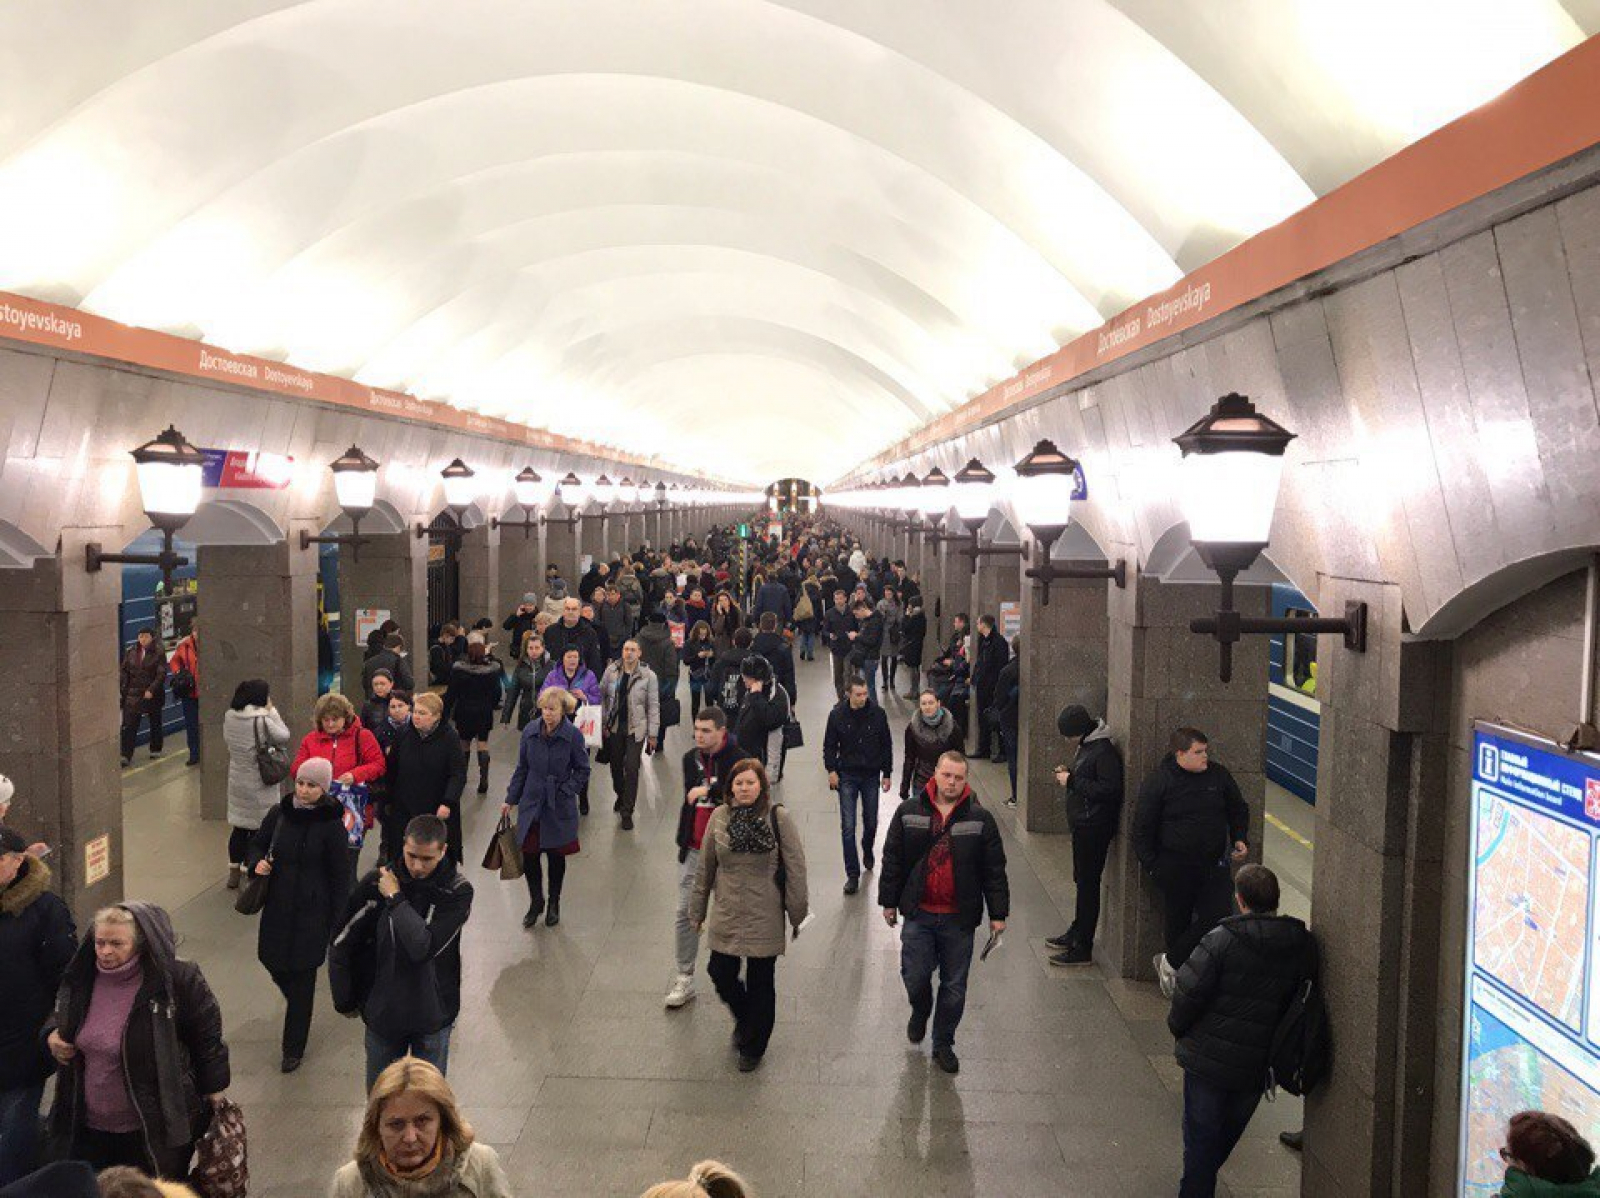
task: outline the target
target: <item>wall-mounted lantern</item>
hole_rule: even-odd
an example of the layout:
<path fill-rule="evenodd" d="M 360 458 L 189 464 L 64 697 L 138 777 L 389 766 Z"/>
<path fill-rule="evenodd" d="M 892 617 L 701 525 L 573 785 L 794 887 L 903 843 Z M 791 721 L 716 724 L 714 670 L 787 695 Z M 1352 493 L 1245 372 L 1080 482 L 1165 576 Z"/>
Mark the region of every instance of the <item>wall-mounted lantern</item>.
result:
<path fill-rule="evenodd" d="M 88 573 L 98 572 L 106 564 L 154 565 L 161 569 L 164 589 L 170 593 L 173 570 L 190 562 L 174 551 L 174 536 L 196 512 L 201 500 L 205 457 L 172 425 L 152 440 L 132 450 L 143 511 L 150 523 L 162 533 L 162 550 L 157 554 L 105 553 L 97 542 L 85 546 L 85 563 Z"/>

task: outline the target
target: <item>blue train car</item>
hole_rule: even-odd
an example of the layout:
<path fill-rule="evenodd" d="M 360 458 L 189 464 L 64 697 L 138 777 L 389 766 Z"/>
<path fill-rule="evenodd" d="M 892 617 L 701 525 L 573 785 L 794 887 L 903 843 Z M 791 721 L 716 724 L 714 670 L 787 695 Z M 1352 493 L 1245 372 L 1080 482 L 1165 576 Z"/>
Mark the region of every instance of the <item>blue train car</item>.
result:
<path fill-rule="evenodd" d="M 155 630 L 164 652 L 170 654 L 188 627 L 164 627 L 161 597 L 157 594 L 161 584 L 161 573 L 156 567 L 144 565 L 122 566 L 122 597 L 119 606 L 119 659 L 134 643 L 141 627 Z M 189 558 L 189 563 L 174 570 L 174 592 L 184 592 L 196 577 L 195 546 L 181 540 L 175 540 L 175 551 Z M 164 738 L 181 737 L 183 726 L 181 704 L 168 688 L 161 719 Z M 155 553 L 161 550 L 161 535 L 153 530 L 148 530 L 129 545 L 127 551 L 134 553 Z M 144 746 L 150 737 L 142 721 L 136 744 Z"/>
<path fill-rule="evenodd" d="M 1307 634 L 1284 634 L 1271 637 L 1268 686 L 1269 702 L 1265 771 L 1268 778 L 1309 803 L 1315 803 L 1321 706 L 1316 697 L 1316 636 Z M 1272 588 L 1272 616 L 1278 617 L 1316 613 L 1308 599 L 1289 584 L 1275 584 Z"/>

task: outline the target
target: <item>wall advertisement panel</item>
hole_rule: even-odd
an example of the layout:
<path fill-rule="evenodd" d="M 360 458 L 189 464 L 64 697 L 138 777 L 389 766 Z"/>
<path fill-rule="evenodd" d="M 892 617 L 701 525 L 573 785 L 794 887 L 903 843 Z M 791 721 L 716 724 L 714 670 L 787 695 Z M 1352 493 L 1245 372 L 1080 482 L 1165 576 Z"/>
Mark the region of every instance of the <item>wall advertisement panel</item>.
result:
<path fill-rule="evenodd" d="M 1564 1115 L 1588 1135 L 1600 1128 L 1600 989 L 1595 976 L 1600 967 L 1600 915 L 1595 871 L 1600 825 L 1600 756 L 1568 753 L 1551 742 L 1482 722 L 1474 725 L 1467 943 L 1459 1193 L 1479 1198 L 1497 1193 L 1505 1170 L 1498 1154 L 1510 1114 L 1533 1107 Z"/>

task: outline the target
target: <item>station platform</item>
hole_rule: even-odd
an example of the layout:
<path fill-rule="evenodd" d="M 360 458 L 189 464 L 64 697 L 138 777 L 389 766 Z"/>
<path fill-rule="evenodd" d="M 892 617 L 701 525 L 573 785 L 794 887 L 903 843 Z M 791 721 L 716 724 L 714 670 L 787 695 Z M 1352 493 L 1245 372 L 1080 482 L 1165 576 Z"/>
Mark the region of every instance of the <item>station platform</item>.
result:
<path fill-rule="evenodd" d="M 560 926 L 523 931 L 526 891 L 477 867 L 514 762 L 514 732 L 497 730 L 489 796 L 466 795 L 467 871 L 477 894 L 464 942 L 463 1010 L 451 1044 L 450 1079 L 481 1138 L 500 1149 L 517 1192 L 629 1197 L 709 1156 L 732 1163 L 768 1198 L 1084 1195 L 1174 1193 L 1180 1171 L 1181 1078 L 1155 987 L 1107 977 L 1099 966 L 1053 968 L 1043 941 L 1067 925 L 1073 896 L 1068 839 L 1024 832 L 1004 805 L 1004 767 L 975 762 L 975 788 L 1001 820 L 1014 909 L 1003 947 L 972 970 L 967 1012 L 957 1040 L 963 1071 L 949 1078 L 903 1037 L 907 1006 L 898 973 L 898 937 L 880 920 L 871 873 L 857 896 L 844 897 L 836 805 L 821 764 L 821 741 L 831 694 L 827 664 L 798 662 L 804 748 L 791 753 L 778 793 L 803 827 L 815 919 L 777 966 L 778 1026 L 761 1070 L 742 1076 L 728 1047 L 730 1020 L 700 966 L 697 1001 L 674 1013 L 661 1005 L 671 981 L 679 759 L 690 742 L 686 726 L 671 731 L 664 752 L 646 761 L 635 832 L 617 831 L 604 768 L 596 771 L 580 855 L 570 860 Z M 237 914 L 225 886 L 227 826 L 198 819 L 200 775 L 177 756 L 127 771 L 128 894 L 170 906 L 187 956 L 199 961 L 220 999 L 251 1140 L 252 1195 L 297 1198 L 323 1193 L 333 1171 L 350 1157 L 363 1108 L 361 1024 L 334 1014 L 322 982 L 309 1051 L 299 1073 L 278 1073 L 282 1000 L 255 958 L 255 922 Z M 1276 1198 L 1299 1193 L 1300 1160 L 1277 1143 L 1278 1131 L 1300 1127 L 1300 1101 L 1286 1097 L 1262 1107 L 1222 1175 L 1231 1198 Z M 912 703 L 893 697 L 886 702 L 897 746 Z"/>

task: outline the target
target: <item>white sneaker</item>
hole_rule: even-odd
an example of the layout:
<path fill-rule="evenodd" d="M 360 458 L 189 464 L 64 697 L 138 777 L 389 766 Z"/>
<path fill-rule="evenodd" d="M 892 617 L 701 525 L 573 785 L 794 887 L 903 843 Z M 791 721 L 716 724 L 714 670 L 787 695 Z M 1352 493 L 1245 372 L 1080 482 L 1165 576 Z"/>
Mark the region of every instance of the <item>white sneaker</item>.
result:
<path fill-rule="evenodd" d="M 1164 997 L 1170 1000 L 1175 992 L 1177 974 L 1164 952 L 1155 955 L 1153 961 L 1158 977 L 1159 984 Z"/>
<path fill-rule="evenodd" d="M 670 1009 L 677 1009 L 686 1005 L 696 997 L 694 982 L 692 975 L 678 975 L 673 985 L 666 995 L 664 1001 L 665 1006 Z"/>

